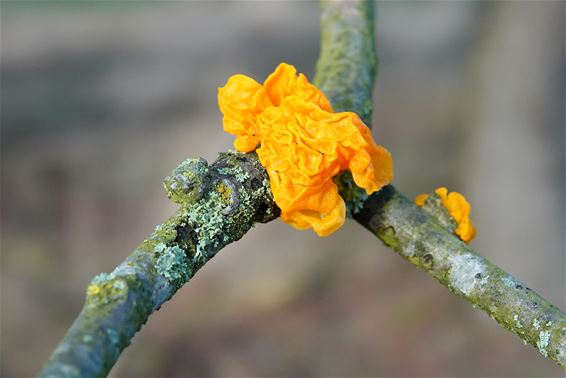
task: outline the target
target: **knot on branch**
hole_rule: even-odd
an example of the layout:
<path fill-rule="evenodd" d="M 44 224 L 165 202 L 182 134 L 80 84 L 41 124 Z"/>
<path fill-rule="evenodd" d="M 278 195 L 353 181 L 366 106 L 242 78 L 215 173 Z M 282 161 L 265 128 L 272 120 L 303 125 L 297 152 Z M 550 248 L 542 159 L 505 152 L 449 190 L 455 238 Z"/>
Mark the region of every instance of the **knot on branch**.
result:
<path fill-rule="evenodd" d="M 169 199 L 180 205 L 194 203 L 201 199 L 206 191 L 209 185 L 208 164 L 206 160 L 202 158 L 196 159 L 188 159 L 184 161 L 177 167 L 173 171 L 164 181 L 164 187 Z"/>
<path fill-rule="evenodd" d="M 155 265 L 159 274 L 167 279 L 170 284 L 177 288 L 189 280 L 190 276 L 227 244 L 240 239 L 256 222 L 267 222 L 279 216 L 279 210 L 273 199 L 267 174 L 255 153 L 242 153 L 230 152 L 220 154 L 216 161 L 210 165 L 202 158 L 185 160 L 165 179 L 164 186 L 168 197 L 181 206 L 176 216 L 157 228 L 152 236 L 143 243 L 143 249 L 154 254 Z"/>
<path fill-rule="evenodd" d="M 249 154 L 231 153 L 221 153 L 216 161 L 210 167 L 205 159 L 201 158 L 184 160 L 164 181 L 164 186 L 167 196 L 174 202 L 184 207 L 191 208 L 206 199 L 212 199 L 214 204 L 209 203 L 221 214 L 225 216 L 233 216 L 242 211 L 250 211 L 249 207 L 257 207 L 252 217 L 254 221 L 263 223 L 276 218 L 279 214 L 277 207 L 273 201 L 267 174 L 254 153 Z"/>

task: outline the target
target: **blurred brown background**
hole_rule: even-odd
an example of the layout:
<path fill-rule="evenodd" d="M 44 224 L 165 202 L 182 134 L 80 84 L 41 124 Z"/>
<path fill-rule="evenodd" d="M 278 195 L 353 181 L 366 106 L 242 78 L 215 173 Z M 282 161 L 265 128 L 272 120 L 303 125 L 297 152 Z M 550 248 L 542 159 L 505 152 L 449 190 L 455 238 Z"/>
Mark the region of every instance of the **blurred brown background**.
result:
<path fill-rule="evenodd" d="M 81 308 L 87 283 L 98 272 L 109 272 L 175 208 L 162 191 L 161 180 L 184 158 L 202 156 L 210 160 L 231 146 L 232 137 L 222 131 L 215 90 L 233 73 L 244 73 L 261 80 L 284 60 L 312 77 L 319 50 L 319 12 L 317 2 L 2 2 L 1 225 L 1 376 L 34 376 Z M 240 241 L 226 248 L 149 321 L 111 373 L 114 377 L 165 376 L 563 376 L 560 368 L 398 256 L 352 221 L 330 237 L 321 239 L 311 232 L 299 232 L 277 221 L 257 227 Z M 386 2 L 379 4 L 377 34 L 380 68 L 375 100 L 374 135 L 395 155 L 396 186 L 411 196 L 443 185 L 466 194 L 471 203 L 479 234 L 472 247 L 565 310 L 564 194 L 565 2 Z"/>

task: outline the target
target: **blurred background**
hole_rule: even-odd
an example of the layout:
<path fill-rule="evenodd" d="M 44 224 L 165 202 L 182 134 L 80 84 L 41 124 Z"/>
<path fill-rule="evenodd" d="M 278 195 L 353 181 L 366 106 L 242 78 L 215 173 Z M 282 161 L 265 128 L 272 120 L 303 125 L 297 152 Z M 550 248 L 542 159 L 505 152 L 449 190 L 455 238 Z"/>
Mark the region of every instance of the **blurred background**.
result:
<path fill-rule="evenodd" d="M 85 289 L 94 274 L 110 271 L 176 209 L 162 191 L 161 180 L 184 158 L 201 156 L 212 161 L 218 152 L 231 148 L 232 137 L 223 132 L 215 92 L 234 73 L 244 73 L 261 81 L 282 61 L 289 62 L 312 78 L 319 49 L 319 10 L 316 2 L 192 2 L 188 1 L 52 2 L 1 2 L 1 376 L 10 377 L 35 376 L 82 307 Z M 564 376 L 560 368 L 398 256 L 352 221 L 328 238 L 319 238 L 312 232 L 299 232 L 278 221 L 256 227 L 240 241 L 226 248 L 147 323 L 111 373 L 115 377 L 182 376 Z M 565 2 L 380 2 L 376 30 L 380 60 L 373 129 L 378 142 L 393 151 L 397 188 L 411 196 L 445 185 L 468 196 L 479 233 L 472 247 L 565 310 L 564 180 Z"/>

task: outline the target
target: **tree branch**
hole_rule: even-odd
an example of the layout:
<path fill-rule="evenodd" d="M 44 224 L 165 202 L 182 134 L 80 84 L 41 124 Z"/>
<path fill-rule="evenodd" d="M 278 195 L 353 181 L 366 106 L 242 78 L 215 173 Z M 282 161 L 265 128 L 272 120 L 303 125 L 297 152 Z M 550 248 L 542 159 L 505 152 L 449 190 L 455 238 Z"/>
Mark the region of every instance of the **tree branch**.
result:
<path fill-rule="evenodd" d="M 179 211 L 163 224 L 111 273 L 98 275 L 88 287 L 85 306 L 41 372 L 42 377 L 99 377 L 107 375 L 122 351 L 150 316 L 224 246 L 239 239 L 257 222 L 266 222 L 277 217 L 279 212 L 272 198 L 266 173 L 254 153 L 249 154 L 223 153 L 210 168 L 203 159 L 186 160 L 164 181 L 168 197 L 181 205 Z M 450 225 L 430 209 L 420 209 L 390 185 L 370 196 L 354 185 L 349 174 L 344 174 L 338 179 L 351 216 L 414 265 L 424 270 L 452 291 L 486 312 L 504 327 L 538 348 L 541 353 L 566 369 L 566 315 L 520 282 L 477 254 L 453 235 Z M 373 2 L 359 0 L 355 1 L 322 1 L 322 47 L 315 82 L 328 96 L 336 111 L 354 111 L 370 126 L 376 63 L 373 29 Z"/>
<path fill-rule="evenodd" d="M 429 213 L 416 205 L 392 186 L 388 186 L 370 196 L 358 213 L 353 218 L 409 262 L 432 276 L 454 293 L 470 302 L 474 306 L 484 311 L 506 329 L 514 333 L 526 342 L 536 347 L 543 356 L 553 360 L 566 369 L 566 315 L 556 307 L 521 282 L 475 252 L 452 233 L 453 229 L 447 227 Z"/>
<path fill-rule="evenodd" d="M 316 74 L 313 82 L 330 100 L 335 112 L 352 111 L 359 115 L 366 125 L 370 126 L 373 107 L 373 93 L 378 59 L 375 48 L 374 31 L 373 1 L 340 1 L 322 0 L 321 4 L 321 53 L 316 66 Z"/>
<path fill-rule="evenodd" d="M 176 214 L 163 224 L 157 226 L 154 233 L 111 273 L 96 276 L 87 289 L 85 304 L 81 312 L 39 375 L 43 377 L 102 377 L 107 375 L 123 350 L 152 313 L 157 310 L 208 261 L 224 246 L 239 239 L 257 222 L 266 222 L 279 216 L 279 210 L 273 201 L 266 172 L 259 162 L 256 154 L 222 153 L 210 168 L 204 159 L 189 159 L 180 164 L 164 182 L 167 195 L 181 207 Z"/>
<path fill-rule="evenodd" d="M 513 277 L 479 255 L 453 234 L 454 224 L 441 207 L 435 207 L 432 202 L 423 209 L 417 206 L 392 186 L 388 186 L 367 198 L 362 190 L 357 188 L 348 174 L 343 174 L 339 179 L 341 196 L 348 202 L 348 214 L 411 263 L 431 275 L 450 290 L 484 311 L 506 329 L 516 334 L 526 342 L 536 347 L 543 356 L 551 359 L 566 370 L 566 315 L 556 307 Z M 322 0 L 321 5 L 322 45 L 315 83 L 323 90 L 337 111 L 353 111 L 360 115 L 366 124 L 370 126 L 372 107 L 372 92 L 374 85 L 376 59 L 373 22 L 373 3 L 369 1 L 336 1 Z"/>

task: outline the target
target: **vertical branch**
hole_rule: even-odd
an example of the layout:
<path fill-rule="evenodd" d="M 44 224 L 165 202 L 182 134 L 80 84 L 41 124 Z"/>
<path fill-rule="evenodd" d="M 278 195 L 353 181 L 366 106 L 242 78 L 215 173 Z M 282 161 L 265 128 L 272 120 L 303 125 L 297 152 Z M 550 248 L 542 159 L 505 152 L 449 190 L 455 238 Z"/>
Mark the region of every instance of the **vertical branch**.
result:
<path fill-rule="evenodd" d="M 372 94 L 376 75 L 377 59 L 375 50 L 373 1 L 334 1 L 326 0 L 321 2 L 321 53 L 317 63 L 314 84 L 324 92 L 337 112 L 346 111 L 352 111 L 359 115 L 366 125 L 370 125 L 373 106 Z"/>

